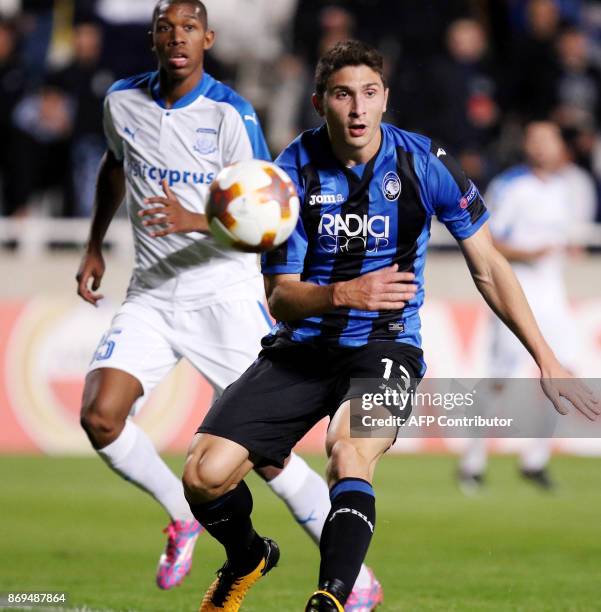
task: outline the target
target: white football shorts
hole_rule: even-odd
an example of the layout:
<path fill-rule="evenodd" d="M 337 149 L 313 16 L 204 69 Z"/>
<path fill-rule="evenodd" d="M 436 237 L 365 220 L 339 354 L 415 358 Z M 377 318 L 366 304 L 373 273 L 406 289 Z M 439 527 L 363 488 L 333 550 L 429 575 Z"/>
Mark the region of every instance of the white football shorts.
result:
<path fill-rule="evenodd" d="M 101 368 L 114 368 L 129 373 L 140 381 L 144 394 L 136 401 L 132 409 L 132 415 L 136 413 L 154 388 L 182 358 L 186 358 L 208 381 L 218 395 L 245 371 L 257 357 L 261 348 L 260 341 L 270 330 L 272 323 L 265 307 L 260 300 L 250 298 L 207 305 L 197 310 L 160 309 L 140 302 L 125 301 L 114 317 L 109 328 L 103 336 L 88 368 L 88 372 Z"/>
<path fill-rule="evenodd" d="M 496 316 L 492 323 L 491 349 L 489 358 L 490 376 L 494 378 L 537 377 L 539 373 L 533 359 L 517 338 Z M 574 373 L 578 372 L 578 348 L 581 344 L 576 323 L 573 319 L 573 315 L 566 310 L 540 309 L 533 309 L 535 317 L 544 337 L 562 364 Z"/>

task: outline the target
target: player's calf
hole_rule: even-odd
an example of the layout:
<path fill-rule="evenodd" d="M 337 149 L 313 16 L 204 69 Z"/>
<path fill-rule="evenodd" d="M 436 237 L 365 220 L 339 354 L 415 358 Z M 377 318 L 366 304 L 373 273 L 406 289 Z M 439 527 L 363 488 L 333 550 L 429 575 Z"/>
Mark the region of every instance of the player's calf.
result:
<path fill-rule="evenodd" d="M 369 547 L 375 526 L 375 495 L 370 483 L 365 480 L 357 478 L 343 478 L 332 487 L 330 493 L 331 509 L 323 529 L 320 545 L 321 561 L 319 576 L 319 589 L 332 593 L 343 606 L 351 591 Z"/>
<path fill-rule="evenodd" d="M 347 401 L 335 414 L 328 433 L 327 448 L 329 457 L 328 478 L 331 485 L 330 494 L 331 508 L 324 526 L 320 542 L 321 560 L 319 576 L 319 590 L 332 594 L 336 602 L 344 606 L 354 584 L 368 550 L 375 527 L 375 494 L 370 482 L 378 459 L 392 443 L 390 438 L 351 439 L 349 430 L 350 416 L 350 405 Z"/>
<path fill-rule="evenodd" d="M 371 480 L 371 463 L 369 458 L 365 456 L 353 441 L 343 438 L 334 442 L 330 449 L 328 464 L 326 468 L 327 480 L 331 485 L 344 478 L 356 477 Z"/>

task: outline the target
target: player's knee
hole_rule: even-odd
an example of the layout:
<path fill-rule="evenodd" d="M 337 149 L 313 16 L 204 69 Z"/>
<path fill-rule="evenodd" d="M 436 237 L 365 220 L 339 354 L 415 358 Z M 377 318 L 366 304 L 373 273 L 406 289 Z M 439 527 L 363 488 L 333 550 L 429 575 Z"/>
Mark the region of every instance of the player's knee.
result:
<path fill-rule="evenodd" d="M 122 430 L 124 425 L 124 420 L 118 417 L 119 411 L 114 409 L 113 403 L 101 397 L 97 397 L 88 400 L 84 399 L 82 406 L 80 417 L 80 422 L 82 427 L 93 442 L 103 443 L 103 445 L 117 438 Z"/>
<path fill-rule="evenodd" d="M 183 478 L 183 484 L 186 497 L 190 503 L 199 503 L 208 502 L 218 498 L 228 492 L 232 484 L 232 475 L 224 469 L 220 469 L 216 462 L 212 461 L 210 457 L 202 456 L 199 458 L 194 458 L 188 460 L 184 469 Z"/>

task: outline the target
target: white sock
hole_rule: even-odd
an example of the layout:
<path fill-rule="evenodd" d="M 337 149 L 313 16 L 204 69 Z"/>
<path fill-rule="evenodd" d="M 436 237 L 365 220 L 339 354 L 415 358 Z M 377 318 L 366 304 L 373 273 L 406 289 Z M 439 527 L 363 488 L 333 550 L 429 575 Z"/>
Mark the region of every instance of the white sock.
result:
<path fill-rule="evenodd" d="M 182 481 L 176 477 L 161 458 L 150 439 L 143 430 L 128 418 L 125 426 L 118 438 L 104 448 L 98 450 L 98 454 L 112 469 L 123 477 L 151 495 L 165 508 L 172 520 L 190 520 L 194 518 L 184 495 Z"/>
<path fill-rule="evenodd" d="M 361 588 L 369 588 L 371 585 L 371 577 L 368 570 L 366 565 L 362 563 L 360 571 L 354 585 L 354 589 Z"/>
<path fill-rule="evenodd" d="M 323 478 L 310 468 L 306 462 L 296 454 L 292 453 L 290 461 L 280 474 L 267 483 L 274 493 L 284 501 L 297 521 L 318 546 L 319 545 L 322 529 L 330 509 L 329 489 Z"/>
<path fill-rule="evenodd" d="M 267 483 L 274 493 L 284 501 L 297 521 L 318 546 L 324 524 L 331 507 L 328 487 L 324 479 L 311 469 L 305 461 L 295 453 L 291 453 L 291 459 L 280 474 Z M 364 563 L 354 586 L 364 588 L 370 585 L 370 576 Z"/>
<path fill-rule="evenodd" d="M 467 440 L 467 445 L 460 460 L 460 471 L 465 474 L 473 476 L 476 475 L 482 475 L 486 471 L 488 456 L 487 448 L 488 440 L 485 438 L 472 437 Z"/>
<path fill-rule="evenodd" d="M 551 440 L 547 438 L 533 438 L 535 439 L 524 440 L 525 446 L 521 454 L 521 461 L 520 461 L 522 469 L 530 471 L 538 471 L 544 469 L 547 465 L 551 456 Z"/>

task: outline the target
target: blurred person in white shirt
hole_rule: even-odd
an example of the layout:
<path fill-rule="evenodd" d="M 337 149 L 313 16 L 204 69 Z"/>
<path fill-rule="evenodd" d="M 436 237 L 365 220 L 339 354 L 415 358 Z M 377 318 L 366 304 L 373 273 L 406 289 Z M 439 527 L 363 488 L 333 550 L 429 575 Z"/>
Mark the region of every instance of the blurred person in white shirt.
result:
<path fill-rule="evenodd" d="M 595 188 L 568 159 L 567 149 L 558 125 L 547 121 L 535 121 L 526 126 L 524 146 L 526 164 L 509 169 L 492 181 L 485 198 L 491 214 L 490 226 L 497 248 L 511 264 L 543 333 L 562 364 L 575 373 L 579 343 L 577 325 L 571 313 L 564 275 L 575 227 L 590 217 L 590 201 Z M 489 349 L 489 374 L 492 379 L 524 378 L 532 377 L 536 365 L 530 355 L 501 322 L 496 318 L 491 321 L 491 345 Z M 552 452 L 549 438 L 528 439 L 520 456 L 520 471 L 523 477 L 544 489 L 551 489 L 555 486 L 546 469 Z M 476 491 L 482 485 L 487 465 L 487 439 L 474 437 L 470 439 L 465 452 L 461 458 L 458 477 L 461 488 L 467 493 Z M 494 387 L 499 398 L 505 386 L 499 381 Z M 585 202 L 575 202 L 582 197 Z"/>

